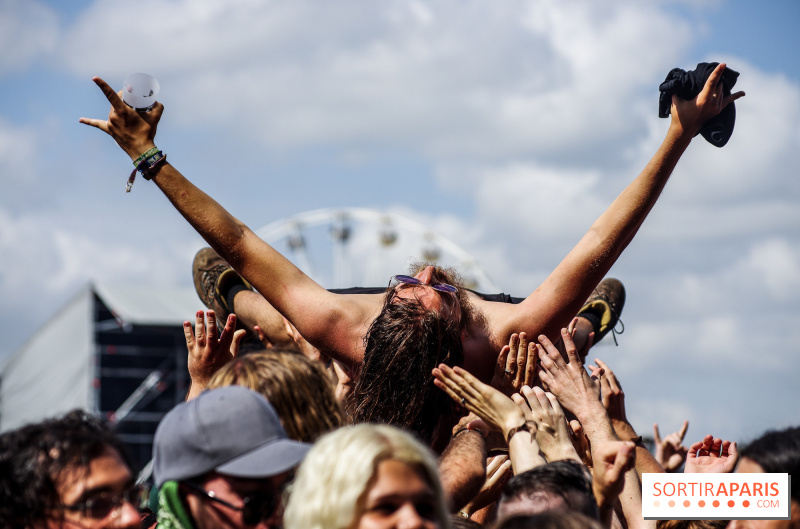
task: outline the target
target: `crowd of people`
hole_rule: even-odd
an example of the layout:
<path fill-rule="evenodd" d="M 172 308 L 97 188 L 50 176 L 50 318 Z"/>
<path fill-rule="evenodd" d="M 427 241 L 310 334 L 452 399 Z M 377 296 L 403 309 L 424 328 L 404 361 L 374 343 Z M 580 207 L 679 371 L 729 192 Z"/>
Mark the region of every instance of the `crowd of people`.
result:
<path fill-rule="evenodd" d="M 701 92 L 691 100 L 672 97 L 671 122 L 664 142 L 639 176 L 624 190 L 539 288 L 525 298 L 474 292 L 464 287 L 455 271 L 423 263 L 406 275 L 394 275 L 388 287 L 330 291 L 322 288 L 179 173 L 153 143 L 163 107 L 159 102 L 148 113 L 131 110 L 101 78 L 94 79 L 112 105 L 108 120 L 80 119 L 112 136 L 145 178 L 152 180 L 211 246 L 198 252 L 193 263 L 194 283 L 207 310 L 184 324 L 191 386 L 184 402 L 166 414 L 155 434 L 151 477 L 138 475 L 110 426 L 80 410 L 0 435 L 0 526 L 12 528 L 81 527 L 156 527 L 168 529 L 246 528 L 329 529 L 490 527 L 498 529 L 543 528 L 725 527 L 728 521 L 655 521 L 642 518 L 641 474 L 665 472 L 785 472 L 800 476 L 800 428 L 769 432 L 744 447 L 709 435 L 688 447 L 683 444 L 689 424 L 662 438 L 656 425 L 653 453 L 627 419 L 621 383 L 606 362 L 585 365 L 591 346 L 616 328 L 626 298 L 622 282 L 604 276 L 638 230 L 693 137 L 726 106 L 744 94 L 724 93 L 724 63 L 712 70 Z M 800 528 L 800 485 L 792 484 L 791 519 L 780 523 Z M 776 522 L 734 520 L 732 527 L 754 527 Z"/>

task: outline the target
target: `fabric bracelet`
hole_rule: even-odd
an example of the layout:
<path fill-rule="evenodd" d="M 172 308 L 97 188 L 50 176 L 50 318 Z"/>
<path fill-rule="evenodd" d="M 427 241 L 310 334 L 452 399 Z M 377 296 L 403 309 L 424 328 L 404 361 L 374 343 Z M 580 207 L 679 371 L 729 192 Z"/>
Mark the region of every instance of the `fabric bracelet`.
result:
<path fill-rule="evenodd" d="M 136 171 L 140 172 L 145 179 L 150 181 L 153 176 L 154 170 L 159 164 L 166 162 L 166 155 L 155 147 L 153 147 L 137 158 L 136 166 L 129 176 L 126 185 L 126 192 L 130 192 L 136 177 Z"/>
<path fill-rule="evenodd" d="M 144 160 L 150 157 L 160 150 L 155 146 L 148 150 L 143 153 L 133 161 L 133 165 L 138 168 L 139 164 Z"/>
<path fill-rule="evenodd" d="M 529 426 L 527 421 L 519 426 L 514 428 L 509 431 L 506 437 L 506 442 L 509 443 L 513 436 L 520 431 L 525 431 L 531 434 L 532 439 L 534 436 Z"/>
<path fill-rule="evenodd" d="M 473 430 L 467 427 L 462 427 L 453 434 L 452 438 L 454 438 L 464 432 L 475 431 L 482 434 L 483 433 L 479 431 L 481 430 Z"/>
<path fill-rule="evenodd" d="M 147 181 L 153 177 L 150 174 L 153 169 L 158 165 L 166 160 L 166 156 L 159 150 L 154 154 L 142 161 L 137 168 L 137 169 Z"/>

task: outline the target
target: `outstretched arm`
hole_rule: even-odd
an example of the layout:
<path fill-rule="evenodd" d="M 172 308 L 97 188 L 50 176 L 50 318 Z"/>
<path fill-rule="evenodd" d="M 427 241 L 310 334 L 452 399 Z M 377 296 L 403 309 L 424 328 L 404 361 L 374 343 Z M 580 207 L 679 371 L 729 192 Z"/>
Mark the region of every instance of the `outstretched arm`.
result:
<path fill-rule="evenodd" d="M 153 180 L 180 213 L 211 246 L 261 293 L 278 311 L 287 317 L 310 342 L 334 358 L 350 365 L 358 362 L 363 351 L 362 339 L 370 309 L 347 298 L 328 293 L 277 251 L 258 237 L 245 225 L 188 180 L 170 164 L 159 164 Z M 140 113 L 127 106 L 108 84 L 96 76 L 94 80 L 112 105 L 107 120 L 81 118 L 80 122 L 107 132 L 133 160 L 154 146 L 155 133 L 164 107 L 158 102 L 150 113 Z"/>
<path fill-rule="evenodd" d="M 673 97 L 670 125 L 666 137 L 658 150 L 644 169 L 595 222 L 584 236 L 542 284 L 524 301 L 512 310 L 499 308 L 500 312 L 490 323 L 498 341 L 503 344 L 512 332 L 526 331 L 529 336 L 558 336 L 559 329 L 565 326 L 580 308 L 594 288 L 605 275 L 632 239 L 656 202 L 673 170 L 694 136 L 709 119 L 716 116 L 727 104 L 745 95 L 740 92 L 724 97 L 721 80 L 726 64 L 720 64 L 709 77 L 704 88 L 695 99 L 688 101 Z"/>

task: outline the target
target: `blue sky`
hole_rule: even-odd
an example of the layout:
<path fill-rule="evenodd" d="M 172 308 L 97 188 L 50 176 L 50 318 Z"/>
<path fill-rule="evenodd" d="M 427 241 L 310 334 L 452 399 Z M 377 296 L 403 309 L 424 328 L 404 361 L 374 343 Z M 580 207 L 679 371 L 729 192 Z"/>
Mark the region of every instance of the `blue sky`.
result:
<path fill-rule="evenodd" d="M 737 104 L 737 122 L 732 141 L 722 150 L 696 140 L 636 239 L 611 272 L 628 286 L 624 333 L 617 348 L 602 344 L 594 350 L 622 379 L 633 423 L 644 434 L 658 421 L 664 432 L 690 418 L 690 439 L 709 432 L 743 440 L 767 428 L 800 423 L 798 372 L 800 269 L 800 187 L 796 154 L 800 137 L 799 3 L 791 1 L 502 1 L 344 0 L 335 3 L 186 0 L 137 2 L 149 21 L 136 23 L 115 1 L 49 2 L 0 0 L 0 246 L 4 265 L 0 275 L 1 358 L 13 352 L 89 281 L 190 286 L 189 263 L 202 241 L 150 184 L 140 179 L 129 196 L 122 191 L 131 163 L 106 135 L 78 124 L 78 118 L 107 116 L 107 104 L 90 79 L 97 74 L 118 88 L 127 74 L 144 70 L 158 77 L 166 110 L 156 141 L 173 164 L 253 228 L 318 207 L 366 207 L 402 213 L 446 235 L 471 253 L 502 290 L 523 296 L 535 288 L 659 146 L 668 122 L 657 119 L 657 86 L 672 67 L 692 68 L 700 61 L 725 61 L 741 74 L 737 87 L 749 94 Z"/>

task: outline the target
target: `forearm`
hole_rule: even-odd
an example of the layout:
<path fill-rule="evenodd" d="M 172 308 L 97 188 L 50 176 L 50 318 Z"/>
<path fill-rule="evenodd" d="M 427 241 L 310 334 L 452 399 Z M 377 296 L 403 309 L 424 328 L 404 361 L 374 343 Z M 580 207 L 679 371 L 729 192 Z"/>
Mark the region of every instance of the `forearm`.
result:
<path fill-rule="evenodd" d="M 450 512 L 455 513 L 470 502 L 480 491 L 486 479 L 486 444 L 482 433 L 477 430 L 468 430 L 460 433 L 451 440 L 441 457 L 439 463 L 439 472 L 443 489 L 449 502 Z"/>
<path fill-rule="evenodd" d="M 245 275 L 244 265 L 249 265 L 244 247 L 246 237 L 251 233 L 249 229 L 212 198 L 201 190 L 186 178 L 171 164 L 162 164 L 153 181 L 177 210 L 207 242 L 218 253 L 241 274 Z"/>
<path fill-rule="evenodd" d="M 574 412 L 583 429 L 584 433 L 591 443 L 620 440 L 614 430 L 606 409 L 599 400 L 589 402 Z"/>
<path fill-rule="evenodd" d="M 188 180 L 173 165 L 161 164 L 153 180 L 177 210 L 221 257 L 253 285 L 264 298 L 280 313 L 286 316 L 309 342 L 326 354 L 349 365 L 355 362 L 361 337 L 354 334 L 358 326 L 349 324 L 354 320 L 359 322 L 362 315 L 356 310 L 350 310 L 343 298 L 326 291 L 270 245 L 265 242 L 212 198 Z"/>
<path fill-rule="evenodd" d="M 539 288 L 518 307 L 531 313 L 524 320 L 514 322 L 518 329 L 526 330 L 531 327 L 548 336 L 558 336 L 559 329 L 575 315 L 591 292 L 607 273 L 630 242 L 657 201 L 676 165 L 691 141 L 691 137 L 673 125 L 658 150 L 643 170 L 618 196 L 603 214 L 595 221 L 587 232 Z M 538 310 L 538 316 L 532 315 Z"/>
<path fill-rule="evenodd" d="M 650 529 L 654 529 L 656 525 L 656 520 L 644 520 L 642 513 L 642 496 L 641 481 L 635 469 L 631 469 L 625 473 L 625 484 L 622 492 L 619 497 L 619 500 L 623 515 L 629 529 L 645 528 Z"/>
<path fill-rule="evenodd" d="M 539 466 L 546 464 L 547 462 L 541 454 L 539 446 L 533 434 L 525 430 L 515 433 L 508 442 L 509 448 L 509 457 L 511 462 L 514 475 L 516 475 Z M 535 432 L 535 424 L 532 428 Z"/>
<path fill-rule="evenodd" d="M 636 453 L 635 468 L 640 480 L 643 473 L 663 473 L 665 471 L 652 454 L 640 440 L 636 432 L 627 420 L 613 419 L 612 424 L 616 433 L 620 440 L 627 441 L 634 441 L 636 444 L 635 451 Z"/>
<path fill-rule="evenodd" d="M 595 244 L 595 241 L 606 247 L 613 262 L 633 237 L 656 202 L 679 160 L 691 142 L 691 136 L 683 132 L 677 127 L 671 126 L 662 144 L 643 170 L 594 223 L 585 238 L 588 245 Z"/>

